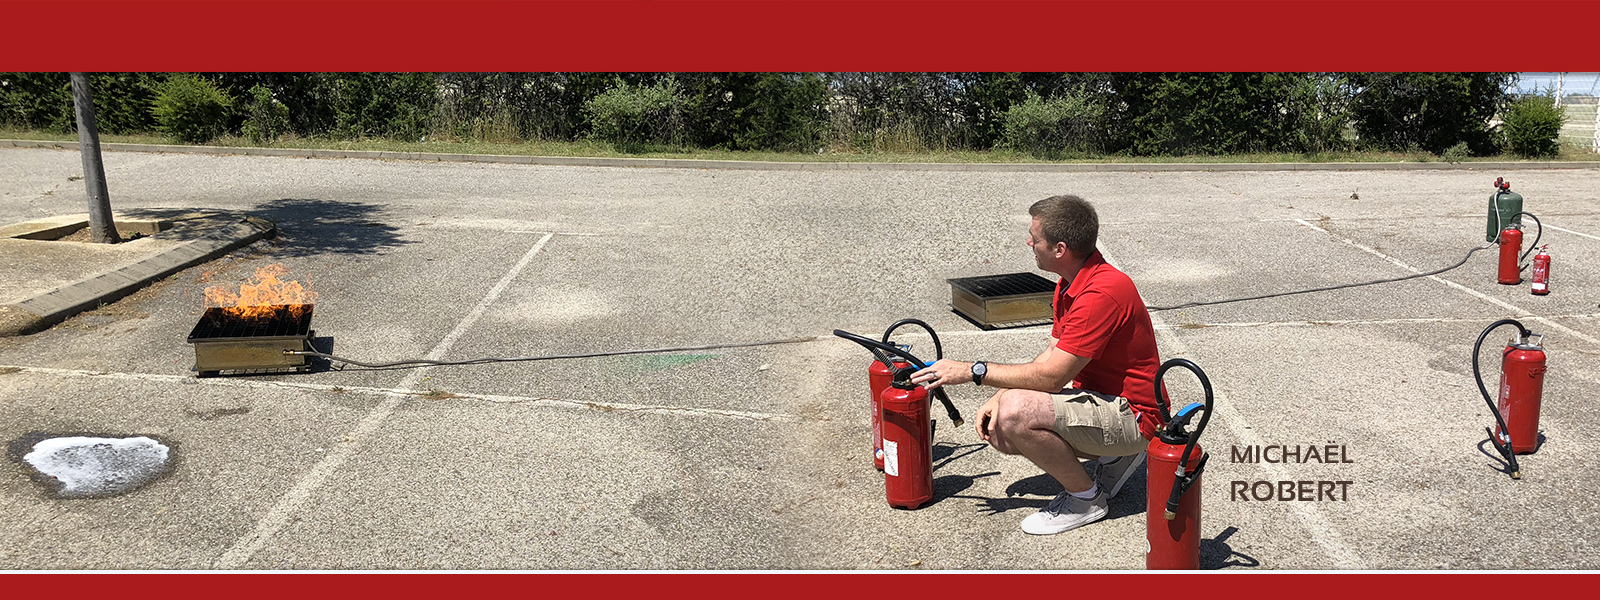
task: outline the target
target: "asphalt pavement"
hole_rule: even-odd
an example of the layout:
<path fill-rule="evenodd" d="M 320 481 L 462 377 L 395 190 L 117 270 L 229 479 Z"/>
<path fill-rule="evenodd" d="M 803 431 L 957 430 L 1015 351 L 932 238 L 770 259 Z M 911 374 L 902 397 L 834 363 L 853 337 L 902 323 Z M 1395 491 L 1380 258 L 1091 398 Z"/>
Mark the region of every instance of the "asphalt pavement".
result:
<path fill-rule="evenodd" d="M 1112 501 L 1108 519 L 1059 536 L 1027 536 L 1017 525 L 1061 489 L 1025 459 L 997 454 L 936 411 L 935 502 L 916 511 L 890 509 L 870 458 L 865 351 L 828 333 L 837 328 L 874 336 L 900 317 L 929 321 L 952 359 L 1022 362 L 1044 349 L 1046 327 L 983 331 L 950 310 L 949 278 L 1034 270 L 1025 242 L 1028 204 L 1052 194 L 1075 193 L 1095 202 L 1102 220 L 1100 249 L 1135 281 L 1148 305 L 1163 306 L 1410 275 L 1451 265 L 1482 243 L 1485 206 L 1494 178 L 1505 175 L 1544 223 L 1554 262 L 1550 296 L 1495 283 L 1493 249 L 1436 278 L 1154 313 L 1162 356 L 1194 359 L 1216 385 L 1218 410 L 1201 443 L 1213 454 L 1203 484 L 1202 567 L 1236 569 L 1592 569 L 1600 566 L 1597 440 L 1588 434 L 1600 381 L 1600 172 L 1592 169 L 1261 172 L 1133 172 L 790 171 L 594 167 L 107 152 L 105 159 L 112 204 L 119 210 L 226 210 L 275 222 L 279 233 L 35 334 L 0 339 L 0 435 L 10 450 L 0 481 L 0 569 L 1142 569 L 1145 546 L 1144 484 L 1138 479 Z M 205 285 L 237 284 L 268 263 L 309 279 L 319 296 L 313 327 L 331 353 L 369 362 L 563 354 L 813 337 L 814 341 L 762 347 L 407 370 L 321 369 L 311 373 L 195 379 L 186 334 L 198 320 Z M 1547 440 L 1513 482 L 1482 449 L 1490 416 L 1471 377 L 1471 345 L 1489 322 L 1512 316 L 1543 335 L 1550 358 L 1540 423 Z M 158 480 L 124 496 L 61 500 L 18 459 L 19 440 L 83 433 L 157 438 L 172 447 L 174 466 Z M 0 148 L 0 224 L 83 211 L 77 152 Z M 1239 501 L 1232 482 L 1350 481 L 1340 501 Z M 1346 448 L 1347 464 L 1234 462 L 1235 447 L 1332 444 Z M 1177 370 L 1168 376 L 1175 402 L 1199 401 L 1198 385 Z M 950 394 L 968 415 L 988 396 L 968 385 Z M 933 351 L 925 336 L 906 335 L 918 354 Z M 1486 349 L 1484 366 L 1492 389 L 1498 362 Z"/>

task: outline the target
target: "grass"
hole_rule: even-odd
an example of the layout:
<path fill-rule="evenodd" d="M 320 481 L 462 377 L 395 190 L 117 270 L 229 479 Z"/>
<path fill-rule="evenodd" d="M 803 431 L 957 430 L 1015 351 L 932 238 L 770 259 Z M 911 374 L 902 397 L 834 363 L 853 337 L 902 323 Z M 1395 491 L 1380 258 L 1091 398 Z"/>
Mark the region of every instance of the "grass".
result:
<path fill-rule="evenodd" d="M 1169 163 L 1338 163 L 1447 162 L 1444 157 L 1425 152 L 1335 152 L 1311 154 L 1277 153 L 1165 157 L 1081 156 L 1050 160 L 1011 150 L 953 150 L 863 151 L 847 148 L 825 148 L 823 152 L 751 152 L 682 148 L 657 148 L 637 153 L 620 152 L 608 144 L 589 141 L 537 141 L 503 142 L 446 140 L 441 141 L 409 142 L 380 139 L 345 140 L 287 137 L 266 146 L 280 148 L 532 156 L 631 158 L 837 163 L 868 162 L 891 163 L 1120 163 L 1160 164 Z M 0 139 L 59 141 L 77 141 L 76 134 L 0 127 Z M 169 138 L 156 134 L 106 135 L 100 137 L 105 143 L 177 144 Z M 1547 161 L 1600 161 L 1600 155 L 1564 144 L 1560 155 Z M 226 136 L 205 145 L 222 147 L 261 147 L 243 136 Z M 1469 158 L 1458 160 L 1463 163 L 1520 160 L 1511 155 Z"/>

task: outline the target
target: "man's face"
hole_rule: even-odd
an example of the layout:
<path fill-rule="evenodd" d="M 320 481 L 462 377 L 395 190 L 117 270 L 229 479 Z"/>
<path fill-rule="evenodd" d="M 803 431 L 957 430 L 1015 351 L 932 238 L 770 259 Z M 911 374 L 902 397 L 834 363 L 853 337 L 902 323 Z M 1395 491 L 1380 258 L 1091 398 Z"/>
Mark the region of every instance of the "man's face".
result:
<path fill-rule="evenodd" d="M 1039 269 L 1047 271 L 1052 271 L 1058 260 L 1057 244 L 1052 244 L 1043 237 L 1041 221 L 1037 218 L 1033 218 L 1030 224 L 1027 243 L 1033 251 L 1036 260 L 1036 264 Z"/>

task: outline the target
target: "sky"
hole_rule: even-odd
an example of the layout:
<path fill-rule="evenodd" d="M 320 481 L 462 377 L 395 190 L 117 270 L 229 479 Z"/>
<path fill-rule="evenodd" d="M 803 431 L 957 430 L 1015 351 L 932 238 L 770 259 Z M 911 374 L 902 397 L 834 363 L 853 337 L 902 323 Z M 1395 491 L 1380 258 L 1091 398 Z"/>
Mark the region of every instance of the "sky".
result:
<path fill-rule="evenodd" d="M 1595 95 L 1600 94 L 1600 73 L 1589 72 L 1585 73 L 1566 73 L 1563 89 L 1565 94 L 1572 94 Z M 1520 80 L 1512 90 L 1517 93 L 1524 93 L 1547 89 L 1554 89 L 1557 81 L 1557 74 L 1546 72 L 1519 72 Z"/>

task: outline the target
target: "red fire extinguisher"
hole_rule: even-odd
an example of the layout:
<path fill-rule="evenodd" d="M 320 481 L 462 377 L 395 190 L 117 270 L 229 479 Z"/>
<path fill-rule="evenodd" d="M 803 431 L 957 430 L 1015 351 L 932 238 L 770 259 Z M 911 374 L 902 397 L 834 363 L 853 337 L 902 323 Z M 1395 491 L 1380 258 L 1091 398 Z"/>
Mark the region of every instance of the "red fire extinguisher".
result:
<path fill-rule="evenodd" d="M 1199 550 L 1201 516 L 1200 478 L 1209 456 L 1196 444 L 1213 412 L 1213 390 L 1204 372 L 1192 361 L 1176 357 L 1162 364 L 1155 377 L 1158 401 L 1166 423 L 1147 447 L 1147 569 L 1169 569 L 1198 570 L 1200 565 Z M 1168 419 L 1163 375 L 1174 366 L 1191 370 L 1198 378 L 1205 392 L 1205 403 L 1190 403 Z M 1203 412 L 1198 425 L 1189 433 L 1184 428 L 1198 412 Z"/>
<path fill-rule="evenodd" d="M 1546 356 L 1541 345 L 1543 336 L 1532 332 L 1515 319 L 1503 319 L 1493 323 L 1483 331 L 1474 347 L 1473 360 L 1473 371 L 1482 395 L 1495 418 L 1497 426 L 1490 434 L 1490 442 L 1507 462 L 1507 467 L 1514 480 L 1522 478 L 1514 455 L 1534 453 L 1539 447 L 1538 423 L 1543 383 L 1546 370 Z M 1479 363 L 1479 352 L 1490 331 L 1504 325 L 1515 325 L 1519 334 L 1502 350 L 1502 368 L 1498 400 L 1492 399 L 1483 383 Z"/>
<path fill-rule="evenodd" d="M 896 508 L 917 509 L 932 500 L 932 463 L 933 427 L 927 390 L 910 382 L 910 375 L 928 364 L 896 346 L 836 329 L 834 334 L 866 347 L 891 373 L 890 383 L 879 398 L 886 497 L 889 505 Z M 964 422 L 943 389 L 938 387 L 933 393 L 943 403 L 952 422 L 958 426 Z M 915 320 L 931 333 L 932 328 Z"/>
<path fill-rule="evenodd" d="M 1521 263 L 1537 246 L 1542 233 L 1542 223 L 1532 214 L 1524 211 L 1516 214 L 1531 218 L 1539 227 L 1533 243 L 1526 253 L 1522 251 L 1523 232 L 1519 223 L 1510 223 L 1501 231 L 1497 241 L 1500 247 L 1497 274 L 1498 283 L 1506 285 L 1515 285 L 1521 283 L 1521 272 L 1525 267 Z"/>
<path fill-rule="evenodd" d="M 884 391 L 890 387 L 893 371 L 909 367 L 909 363 L 896 358 L 892 364 L 893 370 L 876 359 L 871 362 L 868 369 L 869 378 L 873 460 L 876 470 L 880 471 L 884 470 L 884 458 L 882 446 L 882 422 L 881 415 L 882 411 L 881 398 Z"/>
<path fill-rule="evenodd" d="M 876 359 L 869 364 L 870 416 L 872 432 L 872 445 L 874 466 L 879 471 L 884 470 L 884 456 L 882 442 L 882 411 L 880 399 L 884 391 L 890 387 L 893 370 L 911 367 L 910 363 L 896 356 L 891 356 L 893 368 Z M 891 337 L 895 330 L 905 325 L 917 325 L 927 330 L 935 345 L 936 359 L 942 358 L 942 347 L 936 334 L 926 323 L 916 319 L 901 319 L 885 330 L 881 341 L 909 353 L 911 346 L 893 343 Z"/>
<path fill-rule="evenodd" d="M 1532 262 L 1533 270 L 1531 277 L 1531 294 L 1536 295 L 1545 295 L 1549 293 L 1550 258 L 1547 252 L 1548 244 L 1540 247 Z"/>
<path fill-rule="evenodd" d="M 1498 242 L 1500 248 L 1497 275 L 1498 283 L 1505 285 L 1515 285 L 1521 282 L 1520 270 L 1518 266 L 1518 256 L 1521 252 L 1522 231 L 1519 224 L 1512 223 L 1508 225 L 1500 234 Z"/>

